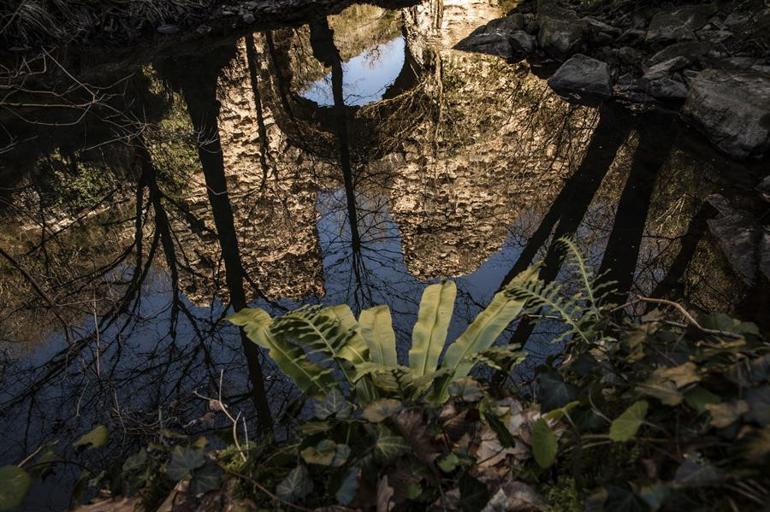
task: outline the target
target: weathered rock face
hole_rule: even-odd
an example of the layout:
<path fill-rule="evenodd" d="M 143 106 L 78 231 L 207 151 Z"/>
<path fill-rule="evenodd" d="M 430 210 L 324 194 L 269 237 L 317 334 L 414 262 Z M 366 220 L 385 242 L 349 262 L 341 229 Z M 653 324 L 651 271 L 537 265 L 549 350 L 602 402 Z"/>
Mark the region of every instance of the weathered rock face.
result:
<path fill-rule="evenodd" d="M 719 217 L 708 221 L 709 228 L 712 234 L 718 241 L 722 251 L 733 269 L 748 286 L 754 285 L 762 275 L 766 279 L 770 279 L 770 231 L 758 224 L 754 216 L 747 212 L 732 208 L 726 198 L 718 194 L 714 194 L 708 198 L 709 203 L 719 211 Z"/>
<path fill-rule="evenodd" d="M 740 158 L 762 155 L 770 149 L 770 75 L 753 72 L 740 72 L 717 70 L 702 71 L 690 84 L 690 89 L 684 111 L 716 146 L 728 154 Z"/>
<path fill-rule="evenodd" d="M 557 92 L 563 94 L 575 94 L 586 95 L 600 98 L 609 97 L 612 93 L 612 88 L 610 72 L 606 63 L 577 53 L 564 63 L 548 81 L 549 85 Z"/>
<path fill-rule="evenodd" d="M 706 4 L 704 5 L 688 5 L 661 11 L 654 15 L 647 30 L 646 38 L 647 42 L 664 42 L 696 39 L 695 31 L 706 25 L 716 10 L 714 6 Z"/>

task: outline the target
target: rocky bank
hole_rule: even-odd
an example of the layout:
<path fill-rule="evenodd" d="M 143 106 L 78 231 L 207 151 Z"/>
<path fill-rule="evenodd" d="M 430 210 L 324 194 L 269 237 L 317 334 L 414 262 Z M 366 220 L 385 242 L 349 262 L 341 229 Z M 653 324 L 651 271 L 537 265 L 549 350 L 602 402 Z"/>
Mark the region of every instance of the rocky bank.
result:
<path fill-rule="evenodd" d="M 592 102 L 610 99 L 625 103 L 634 109 L 661 108 L 678 110 L 683 118 L 702 133 L 720 150 L 737 159 L 766 157 L 770 149 L 770 7 L 762 1 L 655 5 L 651 3 L 624 2 L 570 3 L 565 0 L 539 0 L 520 4 L 504 18 L 497 19 L 479 28 L 457 45 L 458 49 L 487 53 L 513 60 L 527 59 L 534 67 L 550 75 L 549 86 L 560 94 L 581 102 Z"/>

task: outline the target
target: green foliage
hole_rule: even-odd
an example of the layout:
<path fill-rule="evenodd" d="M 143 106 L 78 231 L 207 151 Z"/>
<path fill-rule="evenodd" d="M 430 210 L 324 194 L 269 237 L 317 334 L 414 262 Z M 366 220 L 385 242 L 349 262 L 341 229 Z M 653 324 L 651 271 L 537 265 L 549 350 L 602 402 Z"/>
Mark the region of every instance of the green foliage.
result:
<path fill-rule="evenodd" d="M 718 315 L 700 320 L 711 331 L 670 321 L 660 311 L 620 324 L 612 320 L 603 292 L 579 255 L 571 254 L 580 291 L 563 298 L 565 288 L 547 288 L 530 269 L 494 298 L 490 305 L 449 348 L 443 362 L 432 363 L 437 340 L 444 344 L 443 326 L 454 289 L 445 283 L 434 286 L 423 300 L 426 311 L 417 338 L 416 367 L 395 365 L 395 338 L 386 306 L 371 309 L 356 322 L 345 306 L 334 309 L 306 308 L 275 320 L 259 310 L 244 310 L 232 317 L 254 341 L 271 351 L 278 345 L 293 356 L 291 363 L 275 360 L 289 376 L 316 358 L 316 375 L 342 375 L 348 382 L 331 381 L 324 392 L 310 377 L 296 383 L 316 391 L 313 416 L 296 418 L 287 440 L 205 453 L 204 463 L 195 455 L 174 474 L 195 480 L 196 472 L 214 463 L 227 471 L 228 489 L 254 501 L 258 509 L 287 510 L 289 502 L 311 510 L 341 506 L 356 510 L 559 510 L 633 511 L 664 510 L 761 510 L 770 481 L 770 346 L 753 326 Z M 531 303 L 523 295 L 549 297 L 548 301 L 531 302 L 568 316 L 564 352 L 535 369 L 520 389 L 489 388 L 488 383 L 467 376 L 472 364 L 489 362 L 492 368 L 506 368 L 522 359 L 520 347 L 490 347 L 505 326 Z M 149 452 L 125 463 L 123 472 L 141 476 L 138 466 L 175 468 L 175 451 L 164 456 Z M 357 392 L 361 382 L 371 386 L 373 396 Z M 564 242 L 568 254 L 577 252 Z"/>
<path fill-rule="evenodd" d="M 515 347 L 492 348 L 492 344 L 524 307 L 527 299 L 517 298 L 512 291 L 537 281 L 537 269 L 532 268 L 518 276 L 502 291 L 497 293 L 490 304 L 448 348 L 444 360 L 439 364 L 439 357 L 444 348 L 456 296 L 456 285 L 449 281 L 429 286 L 424 290 L 412 338 L 408 367 L 397 364 L 396 340 L 389 309 L 383 305 L 362 311 L 357 323 L 349 307 L 342 305 L 329 308 L 306 306 L 275 319 L 259 308 L 241 310 L 228 318 L 230 322 L 243 327 L 249 339 L 268 350 L 269 355 L 281 370 L 294 381 L 302 391 L 312 396 L 322 395 L 339 386 L 332 376 L 338 371 L 361 404 L 384 396 L 416 400 L 428 395 L 437 402 L 447 401 L 451 383 L 467 376 L 476 364 L 487 363 L 496 369 L 523 361 L 525 355 Z"/>
<path fill-rule="evenodd" d="M 409 366 L 415 376 L 419 377 L 433 373 L 437 369 L 439 357 L 444 346 L 456 296 L 456 285 L 450 281 L 446 281 L 437 285 L 429 286 L 424 291 L 420 304 L 417 321 L 414 327 L 412 338 L 412 346 L 409 352 Z"/>
<path fill-rule="evenodd" d="M 627 441 L 633 438 L 643 423 L 648 409 L 648 403 L 643 400 L 634 403 L 612 422 L 610 429 L 609 436 L 611 440 L 620 442 Z"/>
<path fill-rule="evenodd" d="M 73 445 L 76 448 L 99 448 L 103 446 L 107 443 L 109 435 L 107 427 L 103 425 L 98 425 L 91 431 L 80 437 Z"/>
<path fill-rule="evenodd" d="M 532 448 L 533 456 L 538 465 L 543 468 L 549 468 L 555 461 L 558 449 L 557 438 L 550 428 L 546 420 L 541 418 L 534 422 L 532 429 Z"/>

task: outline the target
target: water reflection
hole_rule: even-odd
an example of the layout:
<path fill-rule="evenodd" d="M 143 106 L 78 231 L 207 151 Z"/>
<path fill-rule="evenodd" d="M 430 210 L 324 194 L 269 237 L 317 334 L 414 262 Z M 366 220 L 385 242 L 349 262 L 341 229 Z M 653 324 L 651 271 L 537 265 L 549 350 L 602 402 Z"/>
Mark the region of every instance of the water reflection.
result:
<path fill-rule="evenodd" d="M 310 20 L 303 27 L 262 32 L 174 55 L 145 62 L 121 83 L 110 70 L 88 87 L 105 93 L 80 121 L 67 109 L 27 108 L 14 118 L 0 117 L 8 132 L 16 133 L 0 163 L 3 228 L 0 235 L 1 297 L 0 335 L 8 354 L 2 363 L 2 431 L 11 433 L 0 446 L 0 459 L 11 462 L 33 451 L 44 438 L 72 439 L 94 422 L 106 422 L 117 435 L 104 458 L 130 450 L 130 441 L 150 437 L 159 426 L 198 433 L 219 427 L 206 417 L 206 404 L 192 398 L 193 389 L 215 388 L 224 369 L 224 396 L 264 430 L 296 395 L 239 331 L 221 323 L 228 311 L 254 303 L 276 314 L 302 303 L 348 303 L 356 311 L 384 302 L 392 307 L 401 352 L 405 352 L 424 283 L 450 276 L 458 282 L 458 304 L 449 337 L 456 336 L 504 283 L 536 260 L 544 259 L 544 279 L 563 276 L 554 239 L 573 235 L 594 266 L 619 283 L 618 302 L 636 292 L 671 297 L 697 308 L 732 310 L 745 296 L 703 228 L 711 212 L 703 201 L 711 191 L 727 189 L 719 171 L 730 164 L 690 140 L 670 117 L 631 114 L 608 104 L 596 109 L 568 104 L 556 96 L 525 65 L 451 49 L 468 32 L 501 13 L 495 2 L 425 3 L 395 12 L 358 5 L 338 15 Z M 523 342 L 538 357 L 551 352 L 549 328 L 519 323 L 502 338 Z M 62 502 L 62 495 L 40 495 L 40 507 Z M 357 66 L 374 61 L 378 74 Z"/>

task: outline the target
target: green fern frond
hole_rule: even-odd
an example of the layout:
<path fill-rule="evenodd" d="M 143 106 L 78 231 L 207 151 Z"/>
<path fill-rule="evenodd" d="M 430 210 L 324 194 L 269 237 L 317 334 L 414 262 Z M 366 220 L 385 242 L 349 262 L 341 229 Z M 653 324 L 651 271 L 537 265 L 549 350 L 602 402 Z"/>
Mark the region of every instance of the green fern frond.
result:
<path fill-rule="evenodd" d="M 535 312 L 544 307 L 558 314 L 561 319 L 571 328 L 565 335 L 574 334 L 587 343 L 591 342 L 590 324 L 595 323 L 593 318 L 589 324 L 583 319 L 585 308 L 580 294 L 572 297 L 564 297 L 563 288 L 557 281 L 545 284 L 541 280 L 522 283 L 508 291 L 515 298 L 526 301 L 528 305 L 528 312 Z"/>
<path fill-rule="evenodd" d="M 283 340 L 305 351 L 309 360 L 313 360 L 326 367 L 338 366 L 346 380 L 352 384 L 353 380 L 350 369 L 339 361 L 347 358 L 346 349 L 356 336 L 361 336 L 357 329 L 345 328 L 335 314 L 331 314 L 319 306 L 304 306 L 276 319 L 271 326 L 271 333 L 275 338 Z"/>

